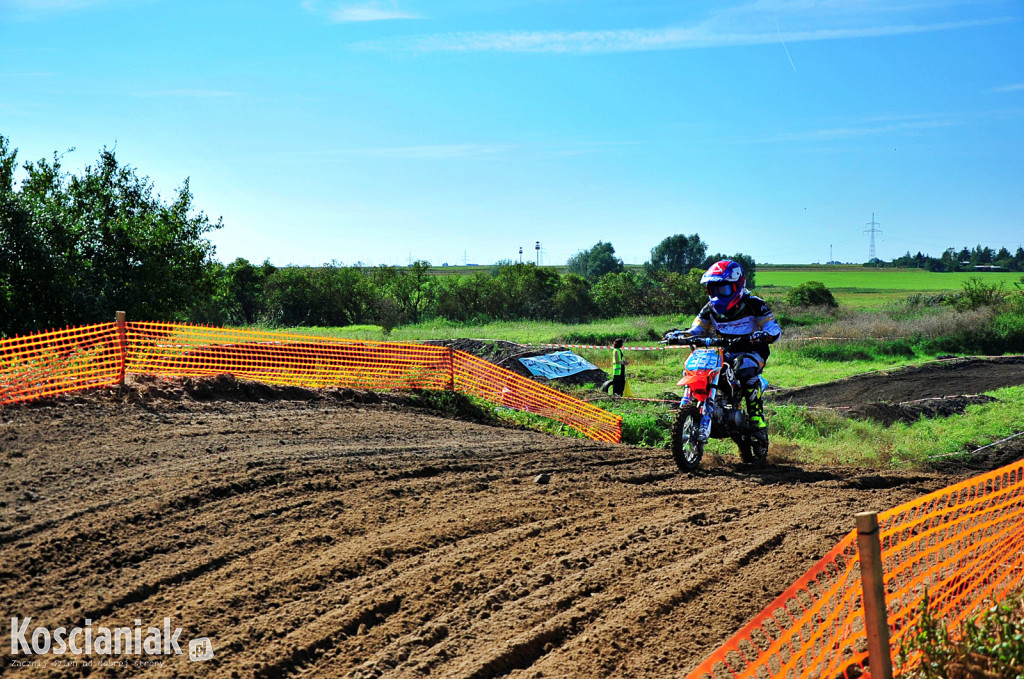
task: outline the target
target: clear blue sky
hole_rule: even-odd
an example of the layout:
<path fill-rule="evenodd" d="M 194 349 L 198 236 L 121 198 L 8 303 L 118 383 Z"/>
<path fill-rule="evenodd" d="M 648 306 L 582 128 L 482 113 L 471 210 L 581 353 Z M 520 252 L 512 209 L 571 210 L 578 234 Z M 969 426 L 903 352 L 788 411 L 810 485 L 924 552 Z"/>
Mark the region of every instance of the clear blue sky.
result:
<path fill-rule="evenodd" d="M 500 259 L 534 259 L 534 241 L 543 242 L 545 263 L 557 263 L 600 240 L 610 241 L 626 263 L 641 263 L 666 235 L 699 233 L 713 251 L 744 252 L 765 263 L 825 262 L 832 244 L 836 260 L 865 261 L 872 211 L 880 227 L 876 252 L 885 260 L 918 249 L 937 255 L 947 246 L 1024 244 L 1024 3 L 1018 0 L 739 0 L 735 2 L 556 0 L 280 0 L 273 2 L 169 0 L 0 0 L 0 131 L 27 161 L 75 147 L 64 166 L 77 172 L 107 146 L 153 181 L 166 198 L 189 176 L 197 206 L 226 225 L 213 236 L 218 258 L 305 264 L 329 261 L 401 264 L 409 261 L 490 263 Z"/>

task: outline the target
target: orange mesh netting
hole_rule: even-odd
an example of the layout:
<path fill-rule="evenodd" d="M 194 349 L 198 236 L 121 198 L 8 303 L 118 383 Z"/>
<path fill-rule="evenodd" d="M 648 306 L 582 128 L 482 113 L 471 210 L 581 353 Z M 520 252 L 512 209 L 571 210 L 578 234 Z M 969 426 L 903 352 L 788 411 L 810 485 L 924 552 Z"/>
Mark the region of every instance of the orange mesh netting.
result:
<path fill-rule="evenodd" d="M 496 404 L 554 419 L 573 427 L 592 439 L 614 442 L 621 441 L 621 418 L 591 405 L 462 351 L 454 350 L 452 356 L 455 379 L 454 386 L 457 391 L 483 398 Z"/>
<path fill-rule="evenodd" d="M 319 338 L 293 333 L 217 328 L 158 322 L 127 322 L 123 333 L 112 323 L 0 340 L 0 404 L 13 403 L 87 388 L 116 385 L 125 371 L 167 377 L 201 376 L 228 373 L 237 377 L 273 384 L 312 387 L 339 386 L 368 389 L 405 389 L 460 390 L 500 405 L 556 419 L 595 439 L 616 442 L 621 439 L 621 418 L 472 356 L 441 346 Z"/>
<path fill-rule="evenodd" d="M 879 514 L 879 522 L 891 644 L 897 650 L 920 616 L 920 604 L 927 588 L 932 612 L 954 626 L 989 602 L 998 600 L 1024 580 L 1024 464 L 1017 463 L 957 484 Z M 712 677 L 856 677 L 866 670 L 866 639 L 863 622 L 856 532 L 851 532 L 827 555 L 689 675 L 689 679 Z M 896 669 L 897 674 L 914 666 L 918 659 L 912 657 L 906 667 Z"/>
<path fill-rule="evenodd" d="M 111 385 L 117 382 L 124 355 L 114 323 L 105 323 L 74 328 L 37 333 L 0 340 L 0 404 L 15 403 L 79 390 Z"/>
<path fill-rule="evenodd" d="M 128 322 L 128 372 L 162 376 L 199 376 L 228 373 L 238 377 L 271 384 L 314 387 L 341 386 L 370 389 L 445 389 L 450 387 L 452 376 L 450 352 L 446 348 L 410 344 L 356 341 L 331 338 L 319 338 L 293 333 L 218 328 L 154 322 Z"/>

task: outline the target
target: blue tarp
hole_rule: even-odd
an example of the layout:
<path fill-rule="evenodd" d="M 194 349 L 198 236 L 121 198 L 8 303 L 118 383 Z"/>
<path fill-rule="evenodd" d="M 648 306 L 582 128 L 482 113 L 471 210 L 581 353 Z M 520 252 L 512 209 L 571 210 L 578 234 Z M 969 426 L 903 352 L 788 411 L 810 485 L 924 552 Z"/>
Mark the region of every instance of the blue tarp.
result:
<path fill-rule="evenodd" d="M 554 379 L 565 377 L 584 371 L 597 369 L 597 367 L 569 351 L 562 351 L 534 357 L 518 359 L 534 375 Z"/>

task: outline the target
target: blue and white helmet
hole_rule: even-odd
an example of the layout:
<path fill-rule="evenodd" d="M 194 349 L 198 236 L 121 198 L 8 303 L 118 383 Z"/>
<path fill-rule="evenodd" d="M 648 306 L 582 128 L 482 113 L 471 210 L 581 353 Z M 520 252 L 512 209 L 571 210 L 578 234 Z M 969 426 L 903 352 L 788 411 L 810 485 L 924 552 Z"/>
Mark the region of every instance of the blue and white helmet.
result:
<path fill-rule="evenodd" d="M 742 299 L 745 287 L 745 275 L 740 265 L 732 260 L 721 260 L 712 265 L 701 278 L 701 284 L 705 285 L 706 290 L 714 311 L 719 314 L 723 314 L 735 307 Z"/>

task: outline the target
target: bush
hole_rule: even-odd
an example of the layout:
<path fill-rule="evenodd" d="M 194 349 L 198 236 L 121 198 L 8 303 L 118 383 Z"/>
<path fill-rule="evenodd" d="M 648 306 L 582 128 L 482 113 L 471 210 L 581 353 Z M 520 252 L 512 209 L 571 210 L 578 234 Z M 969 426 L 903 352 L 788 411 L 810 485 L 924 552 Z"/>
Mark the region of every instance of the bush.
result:
<path fill-rule="evenodd" d="M 942 336 L 921 340 L 915 346 L 924 353 L 945 353 L 999 355 L 1009 352 L 1020 352 L 1024 347 L 1024 315 L 1013 312 L 1005 312 L 998 315 L 988 324 L 965 327 L 958 331 Z"/>
<path fill-rule="evenodd" d="M 1024 611 L 1024 597 L 1018 592 L 1002 603 L 991 606 L 979 615 L 968 618 L 955 633 L 951 633 L 946 624 L 929 610 L 929 598 L 926 592 L 921 604 L 921 616 L 904 646 L 899 653 L 899 665 L 906 667 L 912 655 L 920 655 L 920 665 L 907 676 L 929 679 L 1008 677 L 1020 677 L 1024 671 L 1024 623 L 1021 616 Z"/>
<path fill-rule="evenodd" d="M 650 282 L 649 304 L 650 312 L 658 315 L 680 313 L 697 314 L 706 303 L 708 299 L 704 286 L 699 283 L 703 273 L 703 269 L 696 268 L 684 275 L 672 272 L 653 272 L 647 277 Z"/>
<path fill-rule="evenodd" d="M 1005 351 L 1024 351 L 1024 314 L 1008 312 L 998 315 L 992 324 L 992 331 L 995 339 Z"/>
<path fill-rule="evenodd" d="M 914 357 L 916 353 L 911 343 L 905 340 L 896 340 L 892 341 L 879 342 L 876 348 L 876 353 L 883 356 Z"/>
<path fill-rule="evenodd" d="M 365 319 L 365 311 L 371 302 L 371 291 L 367 281 L 358 269 L 339 267 L 333 264 L 315 268 L 291 267 L 279 269 L 267 277 L 265 284 L 268 321 L 287 326 L 342 326 L 360 322 Z"/>
<path fill-rule="evenodd" d="M 593 298 L 603 316 L 608 317 L 627 315 L 642 315 L 647 313 L 647 301 L 641 286 L 641 278 L 629 271 L 621 273 L 607 273 L 592 288 Z"/>
<path fill-rule="evenodd" d="M 570 273 L 561 277 L 556 291 L 552 300 L 552 313 L 554 320 L 569 323 L 577 323 L 589 321 L 597 312 L 597 307 L 591 295 L 590 287 L 586 280 L 580 276 Z"/>
<path fill-rule="evenodd" d="M 669 442 L 669 436 L 671 425 L 671 414 L 667 413 L 662 414 L 644 413 L 624 413 L 622 424 L 622 442 L 627 444 L 651 447 L 667 447 Z"/>
<path fill-rule="evenodd" d="M 550 319 L 552 314 L 552 300 L 559 286 L 559 276 L 555 270 L 547 267 L 539 267 L 531 263 L 525 264 L 500 264 L 495 271 L 490 313 L 493 317 L 501 320 Z"/>
<path fill-rule="evenodd" d="M 795 287 L 786 294 L 785 302 L 792 306 L 817 306 L 831 308 L 838 308 L 839 304 L 833 295 L 823 283 L 818 281 L 808 281 Z"/>
<path fill-rule="evenodd" d="M 979 278 L 970 278 L 962 283 L 962 293 L 953 300 L 954 307 L 961 311 L 974 310 L 983 307 L 999 307 L 1003 306 L 1010 294 L 1001 282 L 987 282 Z"/>

